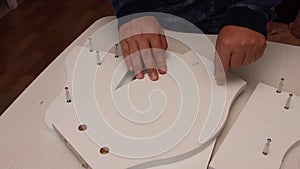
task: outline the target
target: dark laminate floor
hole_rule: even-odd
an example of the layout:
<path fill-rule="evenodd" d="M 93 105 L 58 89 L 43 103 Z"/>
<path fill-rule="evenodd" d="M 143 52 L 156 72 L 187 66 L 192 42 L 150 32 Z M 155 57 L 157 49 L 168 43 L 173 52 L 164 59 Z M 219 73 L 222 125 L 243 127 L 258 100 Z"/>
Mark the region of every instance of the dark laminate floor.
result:
<path fill-rule="evenodd" d="M 95 21 L 102 17 L 109 15 L 113 15 L 113 11 L 109 2 L 105 0 L 24 0 L 18 8 L 11 11 L 0 19 L 0 115 L 7 107 L 43 70 L 48 65 L 78 36 Z"/>

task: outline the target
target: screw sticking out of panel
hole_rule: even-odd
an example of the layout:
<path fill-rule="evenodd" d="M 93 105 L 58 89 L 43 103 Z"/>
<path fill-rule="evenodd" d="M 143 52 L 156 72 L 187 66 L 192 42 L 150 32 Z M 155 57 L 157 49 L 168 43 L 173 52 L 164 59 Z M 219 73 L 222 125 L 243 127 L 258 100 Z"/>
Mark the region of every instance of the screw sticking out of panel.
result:
<path fill-rule="evenodd" d="M 288 98 L 284 107 L 284 108 L 288 110 L 290 107 L 291 102 L 293 94 L 289 94 L 289 98 Z"/>
<path fill-rule="evenodd" d="M 265 144 L 264 148 L 262 153 L 264 154 L 262 155 L 268 155 L 270 147 L 271 140 L 272 139 L 268 138 L 266 143 Z"/>
<path fill-rule="evenodd" d="M 281 78 L 280 83 L 279 82 L 278 87 L 276 91 L 277 93 L 281 93 L 283 88 L 283 84 L 285 79 L 283 78 Z"/>
<path fill-rule="evenodd" d="M 71 102 L 71 98 L 70 93 L 68 90 L 68 87 L 65 87 L 65 91 L 66 99 L 67 103 L 70 103 Z"/>
<path fill-rule="evenodd" d="M 101 65 L 101 58 L 99 52 L 100 51 L 96 51 L 96 55 L 97 53 L 96 57 L 97 61 L 97 65 Z"/>
<path fill-rule="evenodd" d="M 119 44 L 115 44 L 115 58 L 119 58 L 118 45 Z"/>
<path fill-rule="evenodd" d="M 93 52 L 92 38 L 88 38 L 89 43 L 88 41 L 89 45 L 89 52 Z"/>

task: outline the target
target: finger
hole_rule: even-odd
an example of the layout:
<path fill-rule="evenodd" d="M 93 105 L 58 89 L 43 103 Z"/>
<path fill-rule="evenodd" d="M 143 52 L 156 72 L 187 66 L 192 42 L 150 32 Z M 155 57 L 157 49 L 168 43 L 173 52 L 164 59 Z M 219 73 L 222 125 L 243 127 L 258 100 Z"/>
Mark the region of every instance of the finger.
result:
<path fill-rule="evenodd" d="M 255 57 L 252 57 L 251 59 L 251 63 L 254 63 L 258 57 L 257 58 L 257 53 L 255 53 Z"/>
<path fill-rule="evenodd" d="M 166 36 L 162 34 L 161 33 L 160 38 L 162 46 L 162 49 L 167 50 L 168 46 L 167 39 L 166 41 Z"/>
<path fill-rule="evenodd" d="M 243 53 L 238 51 L 234 51 L 231 56 L 230 61 L 230 63 L 229 64 L 231 69 L 236 69 L 240 68 L 243 64 L 244 60 L 246 56 L 247 55 Z"/>
<path fill-rule="evenodd" d="M 129 71 L 133 71 L 133 68 L 130 57 L 128 56 L 130 55 L 129 50 L 129 46 L 126 40 L 122 40 L 120 43 L 121 45 L 122 51 L 126 65 Z"/>
<path fill-rule="evenodd" d="M 159 78 L 159 76 L 156 68 L 147 68 L 147 71 L 149 76 L 152 81 L 157 81 Z"/>
<path fill-rule="evenodd" d="M 163 46 L 164 41 L 163 43 L 161 40 L 161 35 L 156 35 L 150 40 L 150 44 L 152 49 L 152 53 L 154 56 L 158 70 L 159 73 L 161 74 L 165 74 L 167 71 L 167 67 L 165 57 L 165 50 Z"/>
<path fill-rule="evenodd" d="M 142 59 L 145 66 L 147 70 L 149 76 L 151 80 L 155 81 L 158 80 L 158 74 L 156 68 L 155 61 L 152 55 L 149 42 L 148 39 L 144 38 L 139 38 L 138 43 Z"/>
<path fill-rule="evenodd" d="M 258 49 L 256 54 L 255 61 L 256 61 L 261 58 L 265 50 L 266 46 L 264 46 Z"/>
<path fill-rule="evenodd" d="M 214 68 L 215 66 L 214 72 L 216 81 L 218 85 L 222 85 L 225 83 L 226 77 L 227 72 L 229 68 L 229 64 L 231 55 L 231 51 L 229 49 L 222 47 L 222 46 L 217 40 L 216 49 L 214 60 Z"/>
<path fill-rule="evenodd" d="M 226 75 L 224 70 L 225 70 L 223 66 L 222 62 L 219 56 L 218 52 L 215 52 L 214 63 L 214 73 L 215 79 L 218 85 L 223 85 L 225 82 Z"/>
<path fill-rule="evenodd" d="M 142 79 L 144 76 L 143 67 L 138 45 L 136 41 L 131 37 L 132 38 L 128 38 L 128 43 L 129 47 L 130 57 L 134 72 L 137 79 Z"/>
<path fill-rule="evenodd" d="M 256 53 L 254 52 L 249 52 L 245 57 L 243 60 L 242 66 L 243 65 L 244 66 L 248 66 L 249 65 L 253 62 L 254 62 L 256 57 Z"/>
<path fill-rule="evenodd" d="M 155 57 L 158 64 L 158 70 L 160 74 L 165 74 L 167 71 L 166 57 L 166 53 L 165 53 L 168 47 L 168 42 L 167 44 L 166 36 L 162 34 L 160 35 L 161 45 L 162 43 L 162 48 L 163 50 L 156 55 L 154 56 L 159 56 L 157 57 L 159 58 Z"/>

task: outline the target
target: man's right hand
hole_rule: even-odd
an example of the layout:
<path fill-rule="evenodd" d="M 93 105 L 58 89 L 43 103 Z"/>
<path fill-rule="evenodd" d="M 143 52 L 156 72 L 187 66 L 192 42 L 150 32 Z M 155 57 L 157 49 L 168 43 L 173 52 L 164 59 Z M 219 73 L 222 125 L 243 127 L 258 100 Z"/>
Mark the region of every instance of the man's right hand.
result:
<path fill-rule="evenodd" d="M 164 32 L 158 21 L 152 16 L 141 16 L 143 17 L 136 18 L 122 25 L 119 30 L 120 41 L 125 61 L 127 66 L 130 71 L 134 71 L 135 75 L 137 79 L 142 79 L 144 76 L 144 65 L 151 80 L 155 81 L 159 79 L 159 74 L 165 74 L 167 71 L 167 67 L 165 59 L 165 51 L 168 46 Z"/>

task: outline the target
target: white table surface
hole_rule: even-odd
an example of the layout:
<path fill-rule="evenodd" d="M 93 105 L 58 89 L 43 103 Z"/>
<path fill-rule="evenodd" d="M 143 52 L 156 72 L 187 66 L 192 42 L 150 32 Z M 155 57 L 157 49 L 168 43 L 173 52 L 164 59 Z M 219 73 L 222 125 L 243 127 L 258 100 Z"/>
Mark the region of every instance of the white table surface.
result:
<path fill-rule="evenodd" d="M 46 126 L 44 120 L 45 113 L 48 107 L 58 94 L 65 83 L 65 79 L 64 60 L 69 52 L 76 46 L 83 46 L 88 36 L 90 36 L 104 24 L 114 19 L 114 17 L 105 17 L 96 22 L 73 42 L 65 51 L 61 53 L 53 63 L 48 67 L 43 72 L 15 101 L 4 113 L 0 118 L 0 132 L 1 136 L 0 143 L 0 168 L 6 169 L 10 168 L 15 169 L 19 168 L 26 169 L 44 169 L 51 168 L 60 169 L 73 168 L 71 169 L 82 168 L 81 164 L 77 159 L 67 148 L 59 138 L 54 135 Z M 234 123 L 255 87 L 258 81 L 265 83 L 272 86 L 277 86 L 281 77 L 286 78 L 284 90 L 300 96 L 300 48 L 292 46 L 269 42 L 265 53 L 262 59 L 252 65 L 233 72 L 248 82 L 247 88 L 240 96 L 232 106 L 228 120 L 223 132 L 219 137 L 214 151 L 216 152 L 218 148 L 226 136 L 229 130 Z M 300 169 L 300 145 L 288 153 L 283 162 L 281 169 Z M 217 36 L 208 37 L 214 42 Z M 190 37 L 197 38 L 197 34 Z"/>

